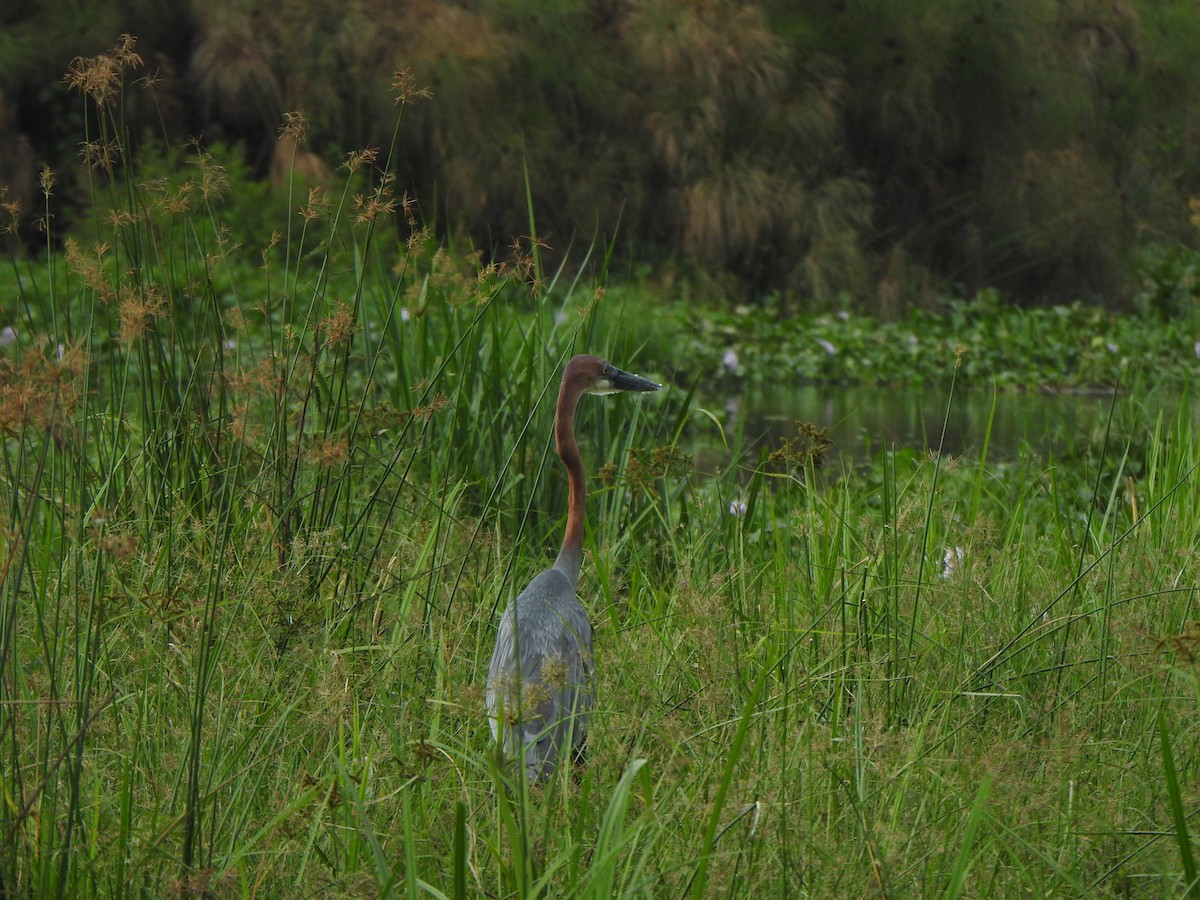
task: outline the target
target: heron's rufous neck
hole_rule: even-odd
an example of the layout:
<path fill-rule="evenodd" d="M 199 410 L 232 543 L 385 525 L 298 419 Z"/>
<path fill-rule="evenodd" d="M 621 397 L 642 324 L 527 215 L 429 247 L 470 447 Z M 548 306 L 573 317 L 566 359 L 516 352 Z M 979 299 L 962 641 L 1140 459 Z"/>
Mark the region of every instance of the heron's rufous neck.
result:
<path fill-rule="evenodd" d="M 569 482 L 569 496 L 566 528 L 560 552 L 553 567 L 565 573 L 573 586 L 577 583 L 581 568 L 586 496 L 585 472 L 574 432 L 574 424 L 576 408 L 582 392 L 582 385 L 575 379 L 564 378 L 558 397 L 555 421 L 555 433 L 557 452 L 567 471 Z"/>

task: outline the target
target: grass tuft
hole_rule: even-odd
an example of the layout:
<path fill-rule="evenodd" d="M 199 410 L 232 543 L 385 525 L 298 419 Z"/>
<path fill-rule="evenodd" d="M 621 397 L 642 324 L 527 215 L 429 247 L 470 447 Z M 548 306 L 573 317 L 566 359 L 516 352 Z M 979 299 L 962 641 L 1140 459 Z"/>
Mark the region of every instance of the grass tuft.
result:
<path fill-rule="evenodd" d="M 330 186 L 286 193 L 279 220 L 261 242 L 248 224 L 262 197 L 228 159 L 189 150 L 145 172 L 123 151 L 88 175 L 93 236 L 14 264 L 21 315 L 0 367 L 0 893 L 80 897 L 160 894 L 489 896 L 1090 895 L 1194 890 L 1188 781 L 1200 746 L 1196 660 L 1200 450 L 1188 401 L 1148 424 L 1113 413 L 1105 441 L 1084 440 L 1064 459 L 922 456 L 896 449 L 841 473 L 824 473 L 825 435 L 805 425 L 779 445 L 759 449 L 711 411 L 646 302 L 549 268 L 533 237 L 493 264 L 433 241 L 372 151 L 359 151 Z M 585 349 L 675 385 L 661 397 L 584 405 L 579 429 L 591 477 L 583 595 L 596 627 L 597 703 L 585 762 L 530 786 L 499 759 L 488 732 L 482 689 L 499 611 L 557 548 L 566 496 L 549 429 L 561 365 Z M 98 140 L 120 140 L 120 65 L 85 94 Z M 700 473 L 699 444 L 714 446 L 720 462 Z"/>

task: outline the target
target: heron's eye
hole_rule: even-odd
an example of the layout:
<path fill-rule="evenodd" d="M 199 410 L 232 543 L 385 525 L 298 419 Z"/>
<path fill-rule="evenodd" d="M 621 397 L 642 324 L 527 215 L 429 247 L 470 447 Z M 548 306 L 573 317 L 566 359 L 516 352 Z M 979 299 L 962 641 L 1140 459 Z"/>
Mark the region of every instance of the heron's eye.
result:
<path fill-rule="evenodd" d="M 612 374 L 612 367 L 609 365 L 605 365 L 603 368 L 603 375 L 608 376 Z"/>

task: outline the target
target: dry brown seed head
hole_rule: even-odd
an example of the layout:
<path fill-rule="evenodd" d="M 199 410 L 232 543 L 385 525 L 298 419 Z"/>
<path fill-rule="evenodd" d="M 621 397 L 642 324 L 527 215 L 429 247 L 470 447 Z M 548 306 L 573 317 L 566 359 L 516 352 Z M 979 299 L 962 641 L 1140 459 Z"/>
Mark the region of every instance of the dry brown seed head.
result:
<path fill-rule="evenodd" d="M 544 659 L 541 669 L 542 680 L 548 685 L 556 689 L 564 688 L 569 673 L 569 669 L 564 659 L 560 655 Z"/>
<path fill-rule="evenodd" d="M 120 340 L 127 345 L 131 345 L 145 336 L 153 319 L 161 317 L 165 312 L 165 298 L 160 286 L 151 284 L 139 288 L 123 297 L 119 308 L 120 318 Z"/>
<path fill-rule="evenodd" d="M 307 128 L 307 121 L 303 113 L 296 111 L 284 112 L 284 120 L 279 132 L 279 136 L 293 139 L 299 141 L 303 136 Z"/>
<path fill-rule="evenodd" d="M 355 326 L 353 311 L 344 303 L 339 303 L 331 314 L 321 321 L 321 328 L 328 336 L 326 342 L 327 346 L 333 346 L 343 342 L 353 334 Z"/>
<path fill-rule="evenodd" d="M 22 211 L 22 202 L 18 199 L 7 200 L 7 188 L 5 186 L 3 195 L 6 199 L 0 202 L 0 206 L 4 211 L 8 220 L 0 229 L 0 233 L 12 234 L 16 234 L 19 228 Z"/>
<path fill-rule="evenodd" d="M 377 148 L 368 148 L 348 153 L 346 157 L 345 167 L 352 174 L 358 170 L 362 165 L 373 165 L 377 157 L 379 152 Z"/>
<path fill-rule="evenodd" d="M 433 96 L 427 87 L 417 88 L 415 74 L 411 68 L 406 68 L 396 72 L 391 85 L 396 97 L 395 101 L 397 105 L 403 105 L 411 103 L 416 98 L 428 99 Z"/>
<path fill-rule="evenodd" d="M 349 460 L 349 445 L 344 438 L 330 436 L 315 438 L 305 454 L 306 461 L 319 468 L 328 469 L 334 468 Z"/>
<path fill-rule="evenodd" d="M 109 174 L 113 172 L 120 154 L 120 145 L 116 140 L 108 141 L 97 140 L 81 144 L 80 154 L 88 167 L 94 170 L 104 171 Z"/>

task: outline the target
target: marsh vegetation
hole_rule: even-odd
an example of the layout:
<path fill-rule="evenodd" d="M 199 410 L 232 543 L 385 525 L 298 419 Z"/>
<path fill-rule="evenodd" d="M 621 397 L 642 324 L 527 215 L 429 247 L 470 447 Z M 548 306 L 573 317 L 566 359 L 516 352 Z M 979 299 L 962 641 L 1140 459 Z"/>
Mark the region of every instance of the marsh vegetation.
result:
<path fill-rule="evenodd" d="M 1114 419 L 1100 436 L 1052 459 L 1030 449 L 1001 464 L 979 455 L 880 454 L 832 484 L 813 478 L 825 442 L 811 427 L 760 450 L 730 433 L 727 467 L 695 479 L 684 437 L 719 427 L 698 384 L 724 345 L 695 323 L 697 306 L 660 306 L 648 289 L 604 284 L 606 246 L 583 247 L 577 268 L 548 266 L 538 240 L 518 241 L 502 259 L 486 263 L 427 232 L 389 176 L 395 145 L 346 155 L 334 185 L 287 191 L 273 237 L 253 242 L 238 175 L 213 155 L 193 150 L 160 173 L 99 151 L 122 138 L 116 111 L 86 78 L 79 83 L 96 116 L 85 231 L 50 235 L 40 256 L 13 259 L 4 283 L 6 342 L 0 368 L 0 893 L 18 896 L 547 896 L 1178 895 L 1194 889 L 1198 731 L 1199 443 L 1186 402 L 1130 430 Z M 593 474 L 582 590 L 594 624 L 598 689 L 586 763 L 532 788 L 499 761 L 487 730 L 483 683 L 500 610 L 555 551 L 566 497 L 549 433 L 560 366 L 577 349 L 601 353 L 672 387 L 649 402 L 583 408 L 578 427 Z M 983 378 L 969 342 L 931 345 L 926 365 L 948 383 Z M 1131 357 L 1123 376 L 1134 389 L 1178 348 Z M 44 174 L 43 192 L 78 190 Z M 530 203 L 521 233 L 540 233 Z"/>
<path fill-rule="evenodd" d="M 74 171 L 82 131 L 97 118 L 60 87 L 69 60 L 102 53 L 124 32 L 136 34 L 144 62 L 121 101 L 124 151 L 154 158 L 193 139 L 234 148 L 240 164 L 261 178 L 291 166 L 318 175 L 335 168 L 346 148 L 397 145 L 389 169 L 441 238 L 463 235 L 490 254 L 527 229 L 527 199 L 534 205 L 548 260 L 579 264 L 582 248 L 599 235 L 621 271 L 647 271 L 665 284 L 720 298 L 778 295 L 794 310 L 820 310 L 846 303 L 886 318 L 992 286 L 1025 304 L 1084 302 L 1128 310 L 1140 289 L 1137 260 L 1193 238 L 1189 201 L 1200 195 L 1200 77 L 1195 68 L 1200 29 L 1192 0 L 1018 0 L 991 4 L 970 0 L 860 0 L 838 3 L 707 0 L 579 0 L 528 5 L 505 0 L 323 3 L 316 0 L 194 0 L 170 5 L 139 0 L 94 0 L 88 3 L 9 2 L 0 11 L 0 182 L 38 216 L 37 168 Z M 410 109 L 406 128 L 395 137 L 392 74 L 403 68 L 437 99 Z M 64 221 L 84 219 L 86 193 L 72 188 L 56 194 L 52 211 Z M 279 139 L 279 123 L 294 110 L 303 110 L 310 125 L 300 146 Z"/>

